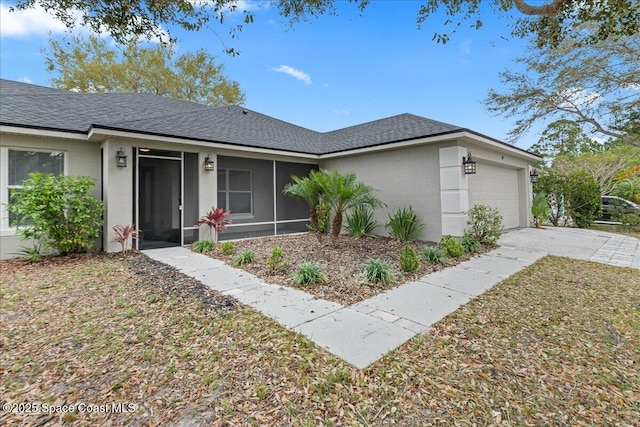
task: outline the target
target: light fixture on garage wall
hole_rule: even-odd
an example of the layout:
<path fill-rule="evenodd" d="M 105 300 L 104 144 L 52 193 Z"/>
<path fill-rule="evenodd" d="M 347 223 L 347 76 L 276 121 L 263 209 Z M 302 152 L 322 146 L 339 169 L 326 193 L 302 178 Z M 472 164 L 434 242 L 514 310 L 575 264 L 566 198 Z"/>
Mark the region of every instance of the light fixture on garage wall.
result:
<path fill-rule="evenodd" d="M 467 157 L 462 156 L 462 162 L 465 174 L 475 174 L 476 172 L 476 162 L 473 160 L 470 152 L 468 152 Z"/>
<path fill-rule="evenodd" d="M 214 170 L 214 161 L 211 155 L 207 155 L 205 158 L 204 163 L 204 167 L 205 171 L 210 172 Z"/>
<path fill-rule="evenodd" d="M 530 179 L 532 183 L 537 183 L 539 179 L 539 172 L 534 167 L 534 169 L 530 171 Z"/>
<path fill-rule="evenodd" d="M 122 146 L 116 153 L 116 164 L 118 168 L 123 168 L 127 167 L 127 156 Z"/>

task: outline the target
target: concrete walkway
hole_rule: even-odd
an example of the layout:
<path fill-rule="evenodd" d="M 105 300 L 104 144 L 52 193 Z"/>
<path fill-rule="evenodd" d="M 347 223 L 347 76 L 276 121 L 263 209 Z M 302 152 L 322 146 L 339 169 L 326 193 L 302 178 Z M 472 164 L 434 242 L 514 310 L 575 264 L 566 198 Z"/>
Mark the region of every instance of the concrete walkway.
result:
<path fill-rule="evenodd" d="M 521 270 L 547 254 L 563 256 L 640 269 L 640 240 L 629 237 L 596 231 L 561 228 L 511 230 L 503 235 L 499 242 L 501 247 L 455 266 L 423 277 L 419 280 L 402 285 L 354 305 L 346 307 L 336 303 L 316 298 L 307 292 L 285 286 L 265 283 L 255 276 L 229 266 L 221 261 L 178 247 L 143 251 L 150 257 L 172 266 L 212 288 L 258 310 L 288 328 L 303 334 L 325 349 L 359 369 L 365 368 L 416 335 L 425 331 L 432 325 L 504 279 Z"/>

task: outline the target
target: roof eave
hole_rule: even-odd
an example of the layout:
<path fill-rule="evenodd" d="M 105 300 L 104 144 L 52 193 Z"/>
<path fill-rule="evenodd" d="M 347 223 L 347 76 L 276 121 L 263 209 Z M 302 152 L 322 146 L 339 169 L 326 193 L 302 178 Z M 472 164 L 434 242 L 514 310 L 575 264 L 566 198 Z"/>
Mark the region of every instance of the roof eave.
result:
<path fill-rule="evenodd" d="M 71 139 L 88 140 L 87 132 L 74 129 L 67 129 L 39 126 L 30 126 L 28 125 L 0 122 L 0 133 L 9 133 L 13 134 L 50 137 Z"/>
<path fill-rule="evenodd" d="M 319 159 L 318 154 L 313 153 L 257 147 L 245 144 L 234 143 L 204 139 L 191 138 L 155 133 L 115 128 L 107 126 L 93 124 L 90 129 L 88 136 L 90 140 L 99 139 L 106 137 L 114 137 L 131 138 L 161 142 L 187 144 L 212 148 L 267 154 L 317 160 Z"/>

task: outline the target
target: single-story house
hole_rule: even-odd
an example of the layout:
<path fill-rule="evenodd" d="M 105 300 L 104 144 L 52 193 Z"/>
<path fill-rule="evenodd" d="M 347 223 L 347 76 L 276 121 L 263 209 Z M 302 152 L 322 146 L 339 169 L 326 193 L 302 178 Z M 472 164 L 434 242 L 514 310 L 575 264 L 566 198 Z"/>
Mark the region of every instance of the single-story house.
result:
<path fill-rule="evenodd" d="M 219 238 L 226 239 L 304 231 L 308 222 L 308 206 L 281 194 L 291 175 L 305 176 L 314 167 L 356 173 L 359 180 L 377 189 L 379 198 L 388 205 L 375 213 L 381 224 L 388 221 L 387 213 L 410 205 L 427 225 L 419 238 L 438 242 L 442 235 L 462 236 L 466 223 L 466 211 L 476 203 L 496 207 L 503 215 L 505 228 L 530 226 L 530 163 L 540 159 L 531 153 L 468 129 L 409 114 L 403 114 L 321 134 L 238 106 L 214 107 L 146 94 L 114 93 L 79 93 L 0 79 L 0 257 L 8 257 L 23 245 L 5 209 L 9 197 L 33 171 L 90 176 L 96 180 L 96 194 L 105 204 L 102 249 L 109 252 L 121 249 L 113 240 L 113 225 L 135 224 L 142 232 L 138 249 L 189 244 L 208 234 L 206 229 L 195 224 L 213 205 L 231 210 L 233 223 Z M 471 152 L 476 163 L 476 174 L 465 174 L 462 158 Z"/>

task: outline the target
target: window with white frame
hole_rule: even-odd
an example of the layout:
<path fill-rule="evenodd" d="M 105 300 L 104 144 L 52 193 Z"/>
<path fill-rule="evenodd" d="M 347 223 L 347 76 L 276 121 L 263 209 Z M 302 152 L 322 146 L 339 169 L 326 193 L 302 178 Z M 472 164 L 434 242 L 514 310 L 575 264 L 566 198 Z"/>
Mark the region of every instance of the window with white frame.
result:
<path fill-rule="evenodd" d="M 218 207 L 231 211 L 232 214 L 253 214 L 252 174 L 251 170 L 229 169 L 218 169 L 217 183 L 218 197 Z"/>
<path fill-rule="evenodd" d="M 37 172 L 58 175 L 64 174 L 65 166 L 65 156 L 63 152 L 57 151 L 28 150 L 16 148 L 9 148 L 3 157 L 7 163 L 2 162 L 2 169 L 6 171 L 7 176 L 1 177 L 4 183 L 2 191 L 2 201 L 6 203 L 10 202 L 13 194 L 19 191 L 22 187 L 22 183 L 28 178 L 30 173 Z M 2 218 L 2 228 L 11 228 L 16 226 L 16 219 L 6 213 L 6 211 L 3 207 Z"/>

